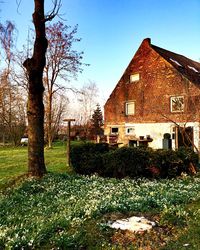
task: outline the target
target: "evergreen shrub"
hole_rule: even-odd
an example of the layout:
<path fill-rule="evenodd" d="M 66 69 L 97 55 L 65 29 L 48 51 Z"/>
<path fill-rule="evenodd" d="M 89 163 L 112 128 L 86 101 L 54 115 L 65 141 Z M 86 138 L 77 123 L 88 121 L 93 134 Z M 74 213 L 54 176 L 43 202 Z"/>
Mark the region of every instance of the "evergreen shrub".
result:
<path fill-rule="evenodd" d="M 197 171 L 198 159 L 198 155 L 192 149 L 183 147 L 176 150 L 177 151 L 171 150 L 159 149 L 154 151 L 152 150 L 150 156 L 151 154 L 151 161 L 150 168 L 149 168 L 152 174 L 152 177 L 169 178 L 174 178 L 181 175 L 181 173 L 184 173 L 191 174 L 191 163 L 193 167 L 194 165 L 195 171 Z M 153 171 L 157 173 L 154 175 Z M 157 171 L 154 170 L 156 169 Z"/>
<path fill-rule="evenodd" d="M 172 150 L 167 150 L 162 149 L 158 150 L 152 151 L 151 156 L 151 164 L 150 166 L 158 169 L 158 172 L 157 177 L 162 178 L 172 178 L 180 175 L 183 170 L 183 164 L 182 160 L 178 157 L 177 152 Z"/>
<path fill-rule="evenodd" d="M 159 178 L 174 178 L 181 175 L 182 172 L 189 174 L 191 173 L 191 163 L 195 170 L 197 172 L 198 156 L 192 149 L 181 148 L 177 151 L 161 149 L 157 150 L 153 150 L 149 148 L 139 147 L 136 148 L 132 147 L 125 147 L 114 149 L 109 149 L 109 145 L 105 143 L 101 143 L 97 144 L 93 143 L 81 143 L 73 146 L 71 149 L 71 163 L 76 173 L 86 175 L 90 175 L 96 173 L 101 176 L 106 177 L 123 178 L 128 177 L 132 178 L 136 177 Z"/>
<path fill-rule="evenodd" d="M 135 177 L 139 177 L 146 176 L 146 178 L 148 174 L 147 171 L 149 163 L 150 156 L 148 151 L 143 148 L 126 147 L 122 147 L 110 152 L 103 155 L 103 171 L 101 174 L 104 176 L 119 178 L 130 177 L 134 178 Z"/>
<path fill-rule="evenodd" d="M 76 173 L 87 175 L 100 172 L 100 170 L 102 166 L 102 154 L 106 152 L 108 152 L 109 148 L 107 143 L 101 143 L 97 144 L 88 142 L 86 143 L 82 143 L 74 145 L 71 148 L 70 157 L 72 165 Z"/>
<path fill-rule="evenodd" d="M 190 169 L 189 171 L 189 165 L 191 162 L 194 166 L 196 171 L 198 170 L 198 162 L 199 162 L 198 158 L 199 158 L 197 153 L 196 152 L 195 153 L 193 149 L 184 147 L 180 147 L 177 151 L 177 154 L 179 158 L 183 161 L 185 172 L 189 173 Z"/>

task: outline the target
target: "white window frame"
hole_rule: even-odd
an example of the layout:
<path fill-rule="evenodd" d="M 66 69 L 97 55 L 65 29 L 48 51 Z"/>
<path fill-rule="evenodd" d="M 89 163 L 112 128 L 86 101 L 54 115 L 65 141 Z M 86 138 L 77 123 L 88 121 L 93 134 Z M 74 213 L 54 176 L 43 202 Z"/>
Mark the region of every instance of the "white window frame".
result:
<path fill-rule="evenodd" d="M 170 99 L 170 109 L 171 113 L 180 113 L 184 112 L 185 104 L 184 103 L 184 96 L 180 96 L 182 95 L 178 96 L 171 96 Z M 181 105 L 180 109 L 176 109 L 176 111 L 173 106 L 173 102 L 177 99 L 182 99 L 183 101 L 182 105 L 181 103 L 182 107 Z"/>
<path fill-rule="evenodd" d="M 135 127 L 127 127 L 126 130 L 126 135 L 135 135 Z M 132 130 L 132 132 L 127 132 L 130 130 Z"/>
<path fill-rule="evenodd" d="M 130 83 L 136 82 L 140 80 L 140 74 L 138 73 L 133 73 L 135 74 L 131 74 L 130 77 Z"/>
<path fill-rule="evenodd" d="M 110 134 L 115 135 L 119 134 L 119 127 L 116 127 L 114 126 L 110 128 Z M 117 132 L 112 132 L 113 127 L 115 129 L 117 129 Z"/>
<path fill-rule="evenodd" d="M 135 101 L 129 101 L 125 103 L 125 114 L 128 115 L 135 115 Z M 132 105 L 130 104 L 134 105 L 134 111 L 133 112 L 129 112 L 128 107 L 130 105 Z"/>

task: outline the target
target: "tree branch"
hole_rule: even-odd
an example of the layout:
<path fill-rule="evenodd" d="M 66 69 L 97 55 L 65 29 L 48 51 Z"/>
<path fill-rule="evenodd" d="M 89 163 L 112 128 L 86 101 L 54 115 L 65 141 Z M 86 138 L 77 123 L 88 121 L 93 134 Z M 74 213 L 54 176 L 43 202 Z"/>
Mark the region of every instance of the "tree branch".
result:
<path fill-rule="evenodd" d="M 49 14 L 45 15 L 45 20 L 44 20 L 45 22 L 50 21 L 56 16 L 57 16 L 59 11 L 61 7 L 61 0 L 54 0 L 53 2 L 54 6 L 52 10 Z"/>

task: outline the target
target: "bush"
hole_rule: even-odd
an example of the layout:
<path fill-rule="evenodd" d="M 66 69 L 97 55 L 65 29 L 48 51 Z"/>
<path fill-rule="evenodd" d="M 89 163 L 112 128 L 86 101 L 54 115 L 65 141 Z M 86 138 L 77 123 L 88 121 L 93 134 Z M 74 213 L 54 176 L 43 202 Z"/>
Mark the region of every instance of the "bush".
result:
<path fill-rule="evenodd" d="M 186 173 L 190 173 L 190 171 L 189 166 L 191 162 L 195 168 L 196 172 L 198 169 L 197 170 L 198 162 L 198 154 L 194 152 L 191 148 L 180 147 L 177 151 L 177 154 L 178 156 L 183 162 Z"/>
<path fill-rule="evenodd" d="M 170 150 L 162 150 L 164 149 L 156 150 L 151 152 L 151 161 L 150 168 L 149 168 L 151 172 L 153 177 L 168 178 L 174 178 L 181 175 L 182 172 L 189 174 L 191 173 L 191 163 L 194 167 L 196 172 L 197 168 L 195 166 L 197 166 L 198 160 L 198 156 L 192 149 L 182 148 L 181 148 L 176 151 Z"/>
<path fill-rule="evenodd" d="M 103 155 L 103 168 L 101 173 L 100 174 L 104 176 L 120 178 L 123 178 L 127 176 L 132 177 L 147 176 L 147 168 L 149 164 L 149 152 L 143 148 L 135 148 L 131 147 L 127 148 L 128 147 L 124 147 L 120 148 Z"/>
<path fill-rule="evenodd" d="M 158 173 L 157 177 L 164 178 L 172 178 L 177 176 L 180 175 L 183 170 L 182 168 L 183 164 L 182 160 L 179 158 L 176 152 L 177 151 L 169 150 L 157 150 L 151 153 L 151 166 L 153 166 L 158 169 Z"/>
<path fill-rule="evenodd" d="M 198 156 L 192 149 L 181 148 L 176 151 L 163 149 L 155 150 L 144 148 L 124 147 L 109 151 L 109 146 L 105 143 L 93 144 L 95 143 L 82 143 L 73 146 L 71 150 L 71 159 L 72 165 L 76 173 L 87 175 L 90 175 L 96 173 L 101 176 L 108 177 L 121 178 L 128 177 L 132 178 L 136 177 L 159 178 L 174 178 L 181 175 L 183 172 L 188 174 L 193 173 L 197 170 Z"/>
<path fill-rule="evenodd" d="M 106 152 L 108 152 L 109 149 L 108 144 L 104 143 L 95 144 L 93 143 L 81 143 L 75 145 L 71 148 L 70 157 L 72 165 L 76 173 L 88 175 L 92 174 L 96 172 L 99 173 L 102 166 L 102 154 Z"/>
<path fill-rule="evenodd" d="M 123 178 L 127 176 L 131 177 L 148 176 L 147 172 L 147 168 L 149 164 L 149 153 L 146 149 L 142 148 L 135 148 L 129 147 L 131 148 L 124 147 L 109 151 L 108 144 L 102 143 L 98 144 L 90 143 L 81 143 L 83 144 L 74 145 L 71 150 L 71 162 L 74 169 L 76 173 L 87 175 L 90 175 L 94 173 L 97 173 L 102 176 L 107 177 Z"/>

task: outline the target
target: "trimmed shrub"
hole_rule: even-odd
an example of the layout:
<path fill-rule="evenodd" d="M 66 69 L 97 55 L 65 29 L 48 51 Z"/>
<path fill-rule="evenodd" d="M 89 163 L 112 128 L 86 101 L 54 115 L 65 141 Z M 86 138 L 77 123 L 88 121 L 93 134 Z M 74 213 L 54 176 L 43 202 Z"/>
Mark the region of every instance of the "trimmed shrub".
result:
<path fill-rule="evenodd" d="M 145 149 L 143 148 L 124 147 L 117 149 L 114 151 L 112 151 L 103 155 L 103 166 L 102 171 L 100 174 L 104 176 L 117 178 L 132 177 L 147 176 L 147 168 L 149 164 L 149 152 Z"/>
<path fill-rule="evenodd" d="M 72 147 L 71 148 L 70 157 L 72 165 L 76 173 L 88 175 L 98 172 L 100 172 L 100 170 L 102 166 L 102 154 L 106 152 L 108 152 L 109 149 L 108 144 L 104 143 L 94 144 L 96 143 L 79 143 L 81 144 L 77 144 Z"/>
<path fill-rule="evenodd" d="M 164 149 L 156 150 L 151 152 L 151 163 L 149 169 L 152 174 L 152 177 L 169 178 L 174 178 L 181 175 L 182 172 L 190 174 L 191 172 L 191 163 L 194 167 L 196 172 L 197 168 L 195 166 L 197 166 L 198 160 L 198 155 L 191 149 L 181 148 L 176 151 L 170 150 L 162 150 Z"/>
<path fill-rule="evenodd" d="M 177 150 L 177 154 L 178 156 L 182 161 L 184 165 L 184 168 L 186 173 L 191 173 L 191 172 L 190 166 L 191 162 L 194 167 L 196 172 L 198 169 L 198 154 L 193 151 L 193 149 L 189 148 L 181 147 Z"/>
<path fill-rule="evenodd" d="M 157 176 L 157 177 L 164 178 L 172 178 L 177 176 L 181 174 L 182 171 L 183 173 L 183 164 L 182 160 L 178 157 L 177 152 L 172 150 L 167 150 L 159 149 L 161 150 L 152 151 L 151 156 L 151 167 L 157 168 L 159 173 Z"/>
<path fill-rule="evenodd" d="M 109 150 L 108 144 L 104 143 L 95 144 L 93 143 L 81 143 L 73 146 L 71 149 L 71 162 L 75 172 L 80 174 L 89 175 L 96 173 L 104 177 L 108 177 L 121 178 L 128 177 L 132 178 L 136 177 L 159 178 L 174 178 L 181 175 L 181 173 L 193 174 L 197 171 L 198 155 L 191 150 L 192 149 L 181 148 L 177 151 L 161 149 L 157 150 L 153 150 L 149 148 L 133 147 L 125 147 Z"/>

